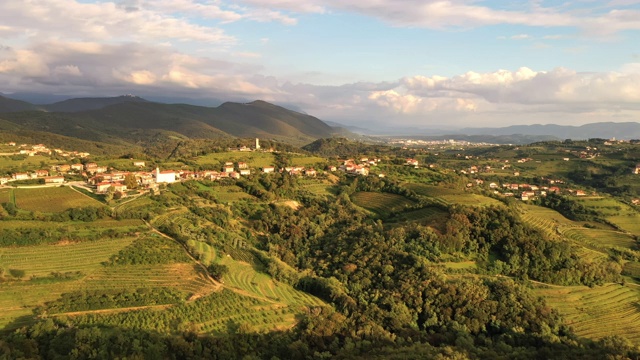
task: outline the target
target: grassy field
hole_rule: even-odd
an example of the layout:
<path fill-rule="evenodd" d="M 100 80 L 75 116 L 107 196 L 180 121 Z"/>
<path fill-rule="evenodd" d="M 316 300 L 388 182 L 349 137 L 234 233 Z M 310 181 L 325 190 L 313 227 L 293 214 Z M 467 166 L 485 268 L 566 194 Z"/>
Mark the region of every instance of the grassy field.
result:
<path fill-rule="evenodd" d="M 15 191 L 16 204 L 18 208 L 29 211 L 52 212 L 61 212 L 73 207 L 80 207 L 93 206 L 98 207 L 103 205 L 99 202 L 79 193 L 67 187 L 49 187 L 43 188 L 26 189 L 22 188 L 13 190 Z"/>
<path fill-rule="evenodd" d="M 225 162 L 234 162 L 234 167 L 236 162 L 246 162 L 250 167 L 255 169 L 274 165 L 275 161 L 274 157 L 272 153 L 256 152 L 225 152 L 221 153 L 212 153 L 195 158 L 195 162 L 200 165 L 213 165 L 217 166 L 224 165 Z"/>
<path fill-rule="evenodd" d="M 12 192 L 13 190 L 12 189 L 4 188 L 2 189 L 0 189 L 0 204 L 5 203 L 11 203 L 14 201 Z"/>
<path fill-rule="evenodd" d="M 385 193 L 367 192 L 356 192 L 351 197 L 352 201 L 357 205 L 374 212 L 382 216 L 388 216 L 392 214 L 404 211 L 406 207 L 413 204 L 413 201 L 399 195 Z"/>
<path fill-rule="evenodd" d="M 13 160 L 8 156 L 0 156 L 0 172 L 11 171 L 9 170 L 14 169 L 18 171 L 35 170 L 43 168 L 42 163 L 45 164 L 44 168 L 48 167 L 51 164 L 56 164 L 60 162 L 52 159 L 50 157 L 38 155 L 33 156 L 28 156 L 21 160 Z"/>
<path fill-rule="evenodd" d="M 314 167 L 318 166 L 316 165 L 326 163 L 327 160 L 325 158 L 312 156 L 295 156 L 297 157 L 292 157 L 290 160 L 290 165 L 293 166 Z"/>
<path fill-rule="evenodd" d="M 582 286 L 566 287 L 557 286 L 535 290 L 537 294 L 544 297 L 548 303 L 562 314 L 567 324 L 573 328 L 577 335 L 593 339 L 599 339 L 606 336 L 615 335 L 620 335 L 627 338 L 635 343 L 640 345 L 640 309 L 637 304 L 640 299 L 640 294 L 638 289 L 617 284 L 610 284 L 591 288 Z"/>

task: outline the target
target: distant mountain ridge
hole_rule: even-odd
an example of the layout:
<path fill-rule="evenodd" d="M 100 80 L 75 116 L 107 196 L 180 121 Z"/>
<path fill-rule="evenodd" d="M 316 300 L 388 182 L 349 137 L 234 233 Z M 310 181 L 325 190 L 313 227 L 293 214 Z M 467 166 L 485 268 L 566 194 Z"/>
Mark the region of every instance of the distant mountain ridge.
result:
<path fill-rule="evenodd" d="M 330 137 L 337 131 L 315 117 L 258 100 L 248 103 L 236 103 L 228 102 L 216 107 L 207 107 L 183 104 L 166 104 L 153 102 L 131 95 L 107 98 L 80 98 L 66 100 L 52 104 L 39 106 L 7 98 L 0 98 L 0 119 L 16 125 L 20 129 L 52 133 L 86 140 L 103 142 L 113 144 L 121 144 L 122 140 L 135 143 L 159 134 L 176 138 L 262 137 L 302 145 L 319 138 Z"/>
<path fill-rule="evenodd" d="M 624 139 L 640 139 L 640 123 L 636 122 L 624 122 L 620 123 L 610 122 L 598 122 L 577 126 L 559 125 L 549 124 L 543 125 L 539 124 L 531 125 L 517 125 L 499 128 L 464 128 L 456 133 L 471 135 L 512 135 L 516 134 L 537 136 L 548 135 L 563 139 L 613 138 Z"/>

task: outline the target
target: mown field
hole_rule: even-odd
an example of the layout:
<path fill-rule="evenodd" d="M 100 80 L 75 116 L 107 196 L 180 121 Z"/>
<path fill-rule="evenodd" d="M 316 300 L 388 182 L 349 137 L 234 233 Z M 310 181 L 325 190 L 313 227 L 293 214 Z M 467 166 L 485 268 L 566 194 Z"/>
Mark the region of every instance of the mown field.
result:
<path fill-rule="evenodd" d="M 607 336 L 620 335 L 636 343 L 640 342 L 640 308 L 638 304 L 640 297 L 639 290 L 635 287 L 612 284 L 592 288 L 581 286 L 565 287 L 557 286 L 535 289 L 536 294 L 544 297 L 549 305 L 557 309 L 564 318 L 566 323 L 574 330 L 577 335 L 593 339 L 599 339 Z"/>
<path fill-rule="evenodd" d="M 402 196 L 388 193 L 364 192 L 356 192 L 350 196 L 353 202 L 353 203 L 377 214 L 381 216 L 386 216 L 406 210 L 406 207 L 412 205 L 414 202 Z"/>
<path fill-rule="evenodd" d="M 31 211 L 50 212 L 61 212 L 71 208 L 92 206 L 97 207 L 103 204 L 89 197 L 79 193 L 68 187 L 64 186 L 62 187 L 54 187 L 27 189 L 24 188 L 14 189 L 15 194 L 16 206 L 20 209 Z"/>

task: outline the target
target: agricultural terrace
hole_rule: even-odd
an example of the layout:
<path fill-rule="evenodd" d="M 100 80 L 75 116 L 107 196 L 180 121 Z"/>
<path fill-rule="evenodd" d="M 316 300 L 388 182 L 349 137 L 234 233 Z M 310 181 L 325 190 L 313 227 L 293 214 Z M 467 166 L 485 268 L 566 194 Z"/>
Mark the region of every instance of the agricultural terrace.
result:
<path fill-rule="evenodd" d="M 26 247 L 20 247 L 0 248 L 0 267 L 6 280 L 0 283 L 0 328 L 10 324 L 19 326 L 33 318 L 33 309 L 47 301 L 53 301 L 63 293 L 85 288 L 84 277 L 99 270 L 103 267 L 102 262 L 108 260 L 110 256 L 124 248 L 132 242 L 134 238 L 108 239 L 97 241 L 74 243 L 61 243 L 57 245 L 41 245 Z"/>
<path fill-rule="evenodd" d="M 16 202 L 16 206 L 21 209 L 30 211 L 51 212 L 61 212 L 71 208 L 92 206 L 99 207 L 103 204 L 95 200 L 68 187 L 64 186 L 62 187 L 52 187 L 28 189 L 20 188 L 14 190 Z"/>
<path fill-rule="evenodd" d="M 617 284 L 610 284 L 591 288 L 583 286 L 562 287 L 557 286 L 535 289 L 536 294 L 544 297 L 549 305 L 557 309 L 564 318 L 566 323 L 574 330 L 577 335 L 593 339 L 599 339 L 607 336 L 618 335 L 625 337 L 636 344 L 640 344 L 640 309 L 637 304 L 640 299 L 640 294 L 638 289 Z"/>
<path fill-rule="evenodd" d="M 451 203 L 469 206 L 490 206 L 492 205 L 499 206 L 503 204 L 499 201 L 482 195 L 466 192 L 462 190 L 412 183 L 405 183 L 404 186 L 413 191 L 419 195 L 437 198 L 442 200 L 446 203 Z"/>
<path fill-rule="evenodd" d="M 234 167 L 237 162 L 246 162 L 250 168 L 256 169 L 268 166 L 273 166 L 275 163 L 275 159 L 272 153 L 258 152 L 223 152 L 221 153 L 212 153 L 202 156 L 196 157 L 195 162 L 199 165 L 209 165 L 217 167 L 224 165 L 225 162 L 234 162 Z"/>
<path fill-rule="evenodd" d="M 196 299 L 158 310 L 153 308 L 128 311 L 124 312 L 83 314 L 76 316 L 66 316 L 63 320 L 78 325 L 100 324 L 104 326 L 113 326 L 171 333 L 177 331 L 193 331 L 199 333 L 222 334 L 234 333 L 238 331 L 246 332 L 282 330 L 292 327 L 296 322 L 296 315 L 304 312 L 303 308 L 288 307 L 281 304 L 264 300 L 225 289 Z"/>
<path fill-rule="evenodd" d="M 353 203 L 377 214 L 381 216 L 388 216 L 406 210 L 406 208 L 414 203 L 414 202 L 400 195 L 386 193 L 368 192 L 357 192 L 351 195 L 351 199 Z"/>
<path fill-rule="evenodd" d="M 640 213 L 635 209 L 626 204 L 623 203 L 612 198 L 602 197 L 588 197 L 586 198 L 579 198 L 578 201 L 587 208 L 594 210 L 603 215 L 605 219 L 625 231 L 627 231 L 634 235 L 640 235 Z"/>
<path fill-rule="evenodd" d="M 245 199 L 251 199 L 255 197 L 246 193 L 241 188 L 236 185 L 221 185 L 207 186 L 199 182 L 196 182 L 197 186 L 202 190 L 211 192 L 215 197 L 216 200 L 222 203 L 227 203 Z"/>

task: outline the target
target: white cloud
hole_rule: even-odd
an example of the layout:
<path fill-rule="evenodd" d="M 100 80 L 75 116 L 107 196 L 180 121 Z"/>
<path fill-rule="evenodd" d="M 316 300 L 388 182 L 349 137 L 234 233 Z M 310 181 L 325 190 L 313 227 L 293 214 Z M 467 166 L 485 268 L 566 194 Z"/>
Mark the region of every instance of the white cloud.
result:
<path fill-rule="evenodd" d="M 607 35 L 624 30 L 640 30 L 640 11 L 623 7 L 629 4 L 612 3 L 604 5 L 608 12 L 602 13 L 586 8 L 575 11 L 561 5 L 555 7 L 539 5 L 537 1 L 516 10 L 507 10 L 492 8 L 474 0 L 409 0 L 405 1 L 383 0 L 369 1 L 349 0 L 243 0 L 243 3 L 268 9 L 279 9 L 302 13 L 322 13 L 335 10 L 353 12 L 377 18 L 397 26 L 421 27 L 434 29 L 453 28 L 470 28 L 482 26 L 504 24 L 540 27 L 572 27 L 581 29 L 591 34 Z"/>

